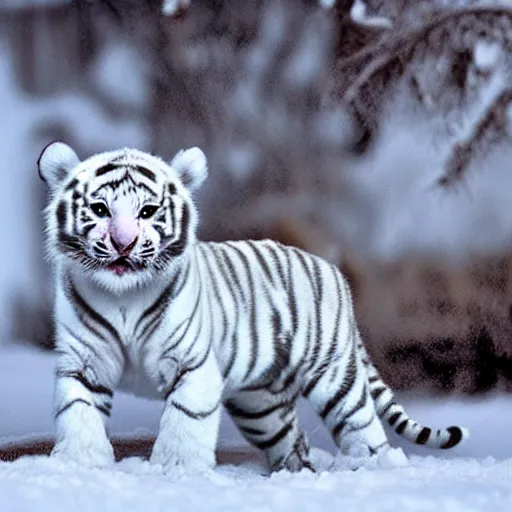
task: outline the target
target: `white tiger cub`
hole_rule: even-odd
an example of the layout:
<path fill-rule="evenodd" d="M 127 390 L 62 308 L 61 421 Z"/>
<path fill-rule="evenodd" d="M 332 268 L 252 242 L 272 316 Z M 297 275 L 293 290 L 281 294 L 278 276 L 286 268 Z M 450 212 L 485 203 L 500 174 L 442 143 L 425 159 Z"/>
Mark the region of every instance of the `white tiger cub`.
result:
<path fill-rule="evenodd" d="M 379 415 L 410 441 L 436 448 L 452 448 L 468 434 L 458 427 L 434 431 L 411 421 L 377 373 L 362 345 L 354 317 L 351 296 L 346 282 L 336 267 L 308 253 L 267 240 L 209 243 L 196 241 L 197 212 L 191 193 L 207 178 L 207 159 L 198 147 L 179 152 L 170 164 L 141 151 L 126 149 L 98 154 L 81 162 L 70 147 L 57 141 L 44 149 L 38 162 L 40 175 L 48 184 L 51 196 L 45 212 L 47 252 L 55 267 L 55 304 L 56 342 L 59 355 L 56 371 L 55 404 L 56 444 L 52 454 L 92 466 L 104 466 L 114 461 L 113 450 L 105 432 L 114 389 L 124 389 L 139 395 L 166 401 L 151 459 L 171 472 L 178 466 L 199 471 L 213 466 L 222 403 L 247 439 L 265 452 L 270 470 L 313 468 L 308 458 L 308 442 L 296 419 L 296 398 L 301 395 L 308 398 L 329 429 L 342 454 L 376 456 L 390 448 Z"/>

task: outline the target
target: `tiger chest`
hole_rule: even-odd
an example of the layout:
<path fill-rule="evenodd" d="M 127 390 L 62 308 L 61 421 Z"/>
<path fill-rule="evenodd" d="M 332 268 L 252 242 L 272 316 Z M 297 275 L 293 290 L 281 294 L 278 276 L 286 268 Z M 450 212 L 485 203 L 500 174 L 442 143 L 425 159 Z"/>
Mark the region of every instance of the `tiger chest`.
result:
<path fill-rule="evenodd" d="M 123 369 L 119 385 L 119 389 L 138 396 L 155 399 L 162 399 L 165 395 L 165 387 L 162 383 L 163 377 L 161 373 L 165 373 L 166 380 L 172 379 L 172 369 L 162 367 L 161 354 L 168 329 L 167 322 L 163 319 L 158 321 L 141 319 L 141 315 L 122 306 L 118 308 L 117 317 L 121 338 L 125 348 Z"/>

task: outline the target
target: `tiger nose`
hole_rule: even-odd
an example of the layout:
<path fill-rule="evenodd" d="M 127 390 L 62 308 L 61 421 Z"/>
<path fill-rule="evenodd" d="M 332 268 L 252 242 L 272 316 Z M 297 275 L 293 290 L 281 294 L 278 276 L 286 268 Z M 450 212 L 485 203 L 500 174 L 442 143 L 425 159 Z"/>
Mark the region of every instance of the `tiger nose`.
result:
<path fill-rule="evenodd" d="M 132 241 L 127 244 L 123 244 L 123 243 L 116 240 L 111 234 L 111 241 L 114 248 L 121 256 L 123 256 L 127 255 L 132 251 L 136 244 L 139 236 L 135 236 L 135 237 Z"/>
<path fill-rule="evenodd" d="M 110 233 L 110 237 L 113 247 L 122 256 L 128 255 L 132 251 L 136 244 L 138 239 L 138 226 L 136 222 L 131 219 L 127 219 L 119 218 L 120 219 L 115 219 L 111 226 Z"/>

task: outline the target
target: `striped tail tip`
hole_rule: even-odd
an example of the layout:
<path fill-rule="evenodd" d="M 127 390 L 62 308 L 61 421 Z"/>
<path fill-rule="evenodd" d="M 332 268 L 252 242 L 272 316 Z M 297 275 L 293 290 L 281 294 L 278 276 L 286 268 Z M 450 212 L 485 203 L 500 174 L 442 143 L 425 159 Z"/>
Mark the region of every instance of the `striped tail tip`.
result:
<path fill-rule="evenodd" d="M 439 447 L 442 449 L 449 449 L 454 447 L 467 440 L 471 436 L 468 429 L 455 426 L 450 426 L 446 430 L 450 435 L 448 439 L 444 444 Z"/>

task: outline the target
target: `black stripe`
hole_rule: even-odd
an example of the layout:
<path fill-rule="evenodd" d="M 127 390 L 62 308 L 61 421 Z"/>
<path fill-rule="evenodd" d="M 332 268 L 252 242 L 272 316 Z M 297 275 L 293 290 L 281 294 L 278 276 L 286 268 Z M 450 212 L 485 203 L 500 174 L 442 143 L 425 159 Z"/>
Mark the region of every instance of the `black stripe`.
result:
<path fill-rule="evenodd" d="M 235 288 L 230 279 L 230 277 L 236 278 L 231 273 L 227 272 L 224 264 L 223 255 L 217 251 L 212 252 L 216 259 L 217 264 L 220 268 L 220 274 L 228 288 L 232 298 L 232 302 L 235 309 L 234 313 L 235 323 L 231 340 L 231 353 L 228 362 L 223 370 L 223 377 L 227 378 L 232 368 L 235 363 L 238 352 L 238 345 L 236 335 L 238 328 L 240 316 L 239 311 L 239 302 L 237 299 Z M 214 245 L 216 250 L 219 246 L 218 245 Z"/>
<path fill-rule="evenodd" d="M 325 419 L 332 409 L 336 407 L 339 402 L 346 396 L 348 392 L 353 386 L 356 379 L 357 370 L 357 366 L 354 352 L 352 351 L 350 355 L 350 360 L 347 366 L 343 381 L 339 389 L 333 397 L 329 399 L 320 413 L 320 416 Z M 354 346 L 353 350 L 356 348 Z"/>
<path fill-rule="evenodd" d="M 273 276 L 270 268 L 268 265 L 265 255 L 263 255 L 261 250 L 261 246 L 257 245 L 253 240 L 247 240 L 247 244 L 252 250 L 259 264 L 263 270 L 268 280 L 274 285 Z"/>
<path fill-rule="evenodd" d="M 395 432 L 400 435 L 405 431 L 405 427 L 406 428 L 409 421 L 408 419 L 404 419 L 395 429 Z"/>
<path fill-rule="evenodd" d="M 95 407 L 101 412 L 108 417 L 112 416 L 111 415 L 111 408 L 105 405 L 97 405 L 96 403 Z"/>
<path fill-rule="evenodd" d="M 170 225 L 171 233 L 175 233 L 176 229 L 175 225 L 176 223 L 175 202 L 171 199 L 169 197 L 169 204 L 168 208 L 170 219 Z"/>
<path fill-rule="evenodd" d="M 232 401 L 228 400 L 224 404 L 226 408 L 230 415 L 234 416 L 239 418 L 252 420 L 255 419 L 260 419 L 271 414 L 289 404 L 287 402 L 283 402 L 275 404 L 265 409 L 258 411 L 248 411 L 242 408 Z"/>
<path fill-rule="evenodd" d="M 166 348 L 164 352 L 162 353 L 161 357 L 165 357 L 168 353 L 178 346 L 184 339 L 190 327 L 192 320 L 193 320 L 199 305 L 201 296 L 201 287 L 198 292 L 195 304 L 191 315 L 182 322 L 180 324 L 175 330 L 171 336 L 166 341 L 171 341 L 173 335 L 177 332 L 178 328 L 187 320 L 187 325 L 181 337 L 174 343 L 170 346 Z"/>
<path fill-rule="evenodd" d="M 140 347 L 144 346 L 151 338 L 154 333 L 160 326 L 164 317 L 163 312 L 166 309 L 164 308 L 161 312 L 154 317 L 151 321 L 147 323 L 143 331 L 139 337 L 139 341 Z"/>
<path fill-rule="evenodd" d="M 372 413 L 369 419 L 363 423 L 353 424 L 353 422 L 350 426 L 351 428 L 351 432 L 356 432 L 365 429 L 375 421 L 376 421 L 376 417 L 374 413 Z M 371 453 L 371 447 L 369 446 L 370 451 Z"/>
<path fill-rule="evenodd" d="M 111 397 L 113 396 L 113 391 L 109 388 L 105 386 L 101 385 L 95 385 L 88 381 L 84 374 L 80 372 L 58 372 L 57 375 L 59 377 L 66 378 L 64 377 L 72 378 L 78 381 L 88 390 L 93 393 L 101 394 L 105 394 Z"/>
<path fill-rule="evenodd" d="M 78 317 L 83 326 L 95 336 L 99 339 L 103 341 L 108 344 L 109 343 L 106 337 L 101 333 L 93 326 L 89 323 L 87 319 L 85 318 L 83 313 L 79 311 L 76 311 Z M 78 341 L 82 342 L 82 339 L 77 337 L 73 333 L 73 335 Z"/>
<path fill-rule="evenodd" d="M 153 182 L 156 182 L 156 177 L 155 173 L 147 168 L 140 165 L 135 165 L 133 166 L 129 166 L 132 168 L 143 175 L 148 179 Z"/>
<path fill-rule="evenodd" d="M 398 419 L 401 417 L 402 413 L 400 412 L 395 412 L 388 420 L 388 422 L 390 426 L 394 426 Z"/>
<path fill-rule="evenodd" d="M 462 431 L 459 427 L 453 426 L 446 430 L 450 433 L 450 437 L 447 442 L 442 445 L 441 448 L 444 449 L 448 449 L 453 447 L 457 445 L 462 439 L 463 435 L 462 436 Z"/>
<path fill-rule="evenodd" d="M 60 248 L 63 252 L 71 253 L 71 256 L 77 257 L 84 253 L 84 245 L 80 239 L 75 236 L 68 235 L 63 232 L 59 230 L 58 236 L 58 240 Z"/>
<path fill-rule="evenodd" d="M 274 436 L 270 439 L 266 441 L 253 441 L 256 446 L 262 450 L 270 448 L 274 446 L 284 438 L 290 431 L 293 427 L 293 423 L 288 423 Z"/>
<path fill-rule="evenodd" d="M 68 192 L 80 183 L 79 182 L 75 177 L 71 182 L 67 184 L 63 192 Z"/>
<path fill-rule="evenodd" d="M 331 268 L 333 272 L 333 278 L 336 284 L 336 296 L 338 301 L 336 313 L 336 319 L 331 340 L 331 348 L 339 343 L 339 331 L 341 322 L 342 314 L 342 300 L 343 302 L 342 292 L 340 284 L 340 278 L 339 273 L 334 266 Z M 348 339 L 348 343 L 352 342 Z"/>
<path fill-rule="evenodd" d="M 309 382 L 302 392 L 303 396 L 307 398 L 312 391 L 324 375 L 326 370 L 328 369 L 328 365 L 326 364 L 322 364 L 315 372 L 314 376 L 313 377 Z"/>
<path fill-rule="evenodd" d="M 317 258 L 311 258 L 313 265 L 313 269 L 314 275 L 310 275 L 311 283 L 313 288 L 315 305 L 316 329 L 316 338 L 315 345 L 313 349 L 312 358 L 313 361 L 318 361 L 322 345 L 323 327 L 321 313 L 321 307 L 323 299 L 323 281 L 321 277 L 321 273 Z"/>
<path fill-rule="evenodd" d="M 371 391 L 371 395 L 373 399 L 374 400 L 376 400 L 386 391 L 386 387 L 379 387 L 381 388 L 376 388 Z"/>
<path fill-rule="evenodd" d="M 389 442 L 387 440 L 376 446 L 369 446 L 370 455 L 376 455 L 381 448 L 389 445 Z"/>
<path fill-rule="evenodd" d="M 118 169 L 124 166 L 121 164 L 109 163 L 105 165 L 98 168 L 95 172 L 95 177 L 99 177 L 110 172 Z"/>
<path fill-rule="evenodd" d="M 245 306 L 247 303 L 246 298 L 244 295 L 243 287 L 239 278 L 238 273 L 231 260 L 230 256 L 227 252 L 225 244 L 221 244 L 223 245 L 219 245 L 220 253 L 227 268 L 228 274 L 233 280 L 237 290 L 240 296 L 241 301 Z"/>
<path fill-rule="evenodd" d="M 64 329 L 66 329 L 70 336 L 80 343 L 82 345 L 93 353 L 96 357 L 100 358 L 104 358 L 104 355 L 101 350 L 98 350 L 99 347 L 93 346 L 95 345 L 89 343 L 80 337 L 65 324 L 61 323 Z M 76 353 L 81 360 L 82 355 L 69 343 L 65 345 Z"/>
<path fill-rule="evenodd" d="M 142 331 L 138 336 L 144 343 L 148 340 L 158 327 L 162 319 L 163 314 L 173 297 L 172 291 L 180 274 L 176 273 L 171 282 L 158 297 L 141 315 L 135 326 L 134 332 L 136 333 L 144 320 L 153 314 L 153 317 L 146 325 Z"/>
<path fill-rule="evenodd" d="M 312 335 L 311 319 L 308 317 L 305 343 L 303 357 L 301 358 L 305 361 L 311 345 L 311 333 Z M 311 385 L 311 380 L 309 384 L 302 392 L 303 396 L 307 398 L 308 396 L 314 388 L 315 384 Z"/>
<path fill-rule="evenodd" d="M 181 232 L 179 238 L 164 248 L 161 254 L 164 258 L 168 258 L 177 256 L 183 253 L 187 245 L 188 239 L 188 232 L 190 220 L 190 212 L 187 203 L 183 203 L 183 210 L 181 220 Z"/>
<path fill-rule="evenodd" d="M 82 236 L 87 237 L 88 233 L 97 225 L 96 222 L 91 222 L 90 224 L 86 225 L 83 226 L 82 231 Z M 107 254 L 105 250 L 105 254 L 109 255 Z"/>
<path fill-rule="evenodd" d="M 365 407 L 368 398 L 368 394 L 366 388 L 363 388 L 361 395 L 358 401 L 349 410 L 345 412 L 341 418 L 337 418 L 338 423 L 332 430 L 332 435 L 335 439 L 338 435 L 346 425 L 350 417 L 356 413 L 361 409 Z M 374 420 L 375 416 L 373 414 L 369 421 L 364 424 L 361 428 L 363 428 L 368 425 Z M 353 427 L 355 431 L 358 428 Z"/>
<path fill-rule="evenodd" d="M 78 201 L 81 197 L 77 190 L 75 189 L 74 189 L 72 194 L 71 207 L 71 212 L 73 223 L 73 228 L 75 233 L 79 233 L 78 224 Z"/>
<path fill-rule="evenodd" d="M 244 433 L 249 435 L 250 436 L 257 435 L 255 436 L 262 435 L 263 435 L 267 432 L 264 430 L 252 427 L 239 424 L 238 426 Z"/>
<path fill-rule="evenodd" d="M 216 300 L 216 304 L 220 307 L 222 315 L 222 333 L 219 338 L 222 344 L 229 327 L 227 312 L 225 310 L 224 303 L 215 271 L 210 262 L 210 258 L 216 260 L 216 255 L 212 248 L 206 244 L 200 244 L 198 247 L 203 257 L 204 262 L 208 270 L 208 274 L 212 285 L 212 289 Z M 210 319 L 214 324 L 214 318 Z M 204 254 L 206 250 L 208 254 Z M 213 304 L 213 301 L 209 302 Z"/>
<path fill-rule="evenodd" d="M 190 318 L 186 317 L 177 325 L 169 337 L 167 338 L 163 344 L 165 348 L 166 344 L 170 342 L 179 330 L 187 321 L 190 326 Z M 183 335 L 178 342 L 173 344 L 169 347 L 167 347 L 162 356 L 163 357 L 176 347 L 182 341 L 183 337 Z M 186 331 L 188 329 L 188 325 L 187 327 Z"/>
<path fill-rule="evenodd" d="M 303 395 L 307 397 L 318 383 L 330 365 L 333 357 L 337 349 L 337 342 L 339 342 L 339 328 L 341 320 L 341 305 L 342 301 L 341 292 L 341 288 L 339 284 L 339 277 L 335 268 L 336 267 L 332 267 L 336 285 L 338 301 L 336 319 L 330 346 L 327 355 L 321 365 L 315 372 L 314 376 L 303 391 Z M 347 346 L 350 346 L 351 340 L 348 339 Z"/>
<path fill-rule="evenodd" d="M 82 403 L 86 405 L 91 406 L 92 404 L 84 399 L 80 398 L 76 398 L 69 403 L 64 406 L 55 414 L 55 418 L 56 418 L 75 404 L 78 403 Z"/>
<path fill-rule="evenodd" d="M 272 241 L 268 241 L 266 247 L 274 263 L 284 288 L 286 289 L 287 283 L 281 260 L 279 258 L 279 254 L 277 250 L 278 249 L 285 254 L 291 249 L 283 246 Z"/>
<path fill-rule="evenodd" d="M 382 407 L 379 411 L 377 411 L 379 416 L 381 417 L 385 415 L 390 408 L 395 405 L 396 405 L 394 398 L 391 398 L 386 405 Z"/>
<path fill-rule="evenodd" d="M 259 332 L 256 320 L 257 315 L 256 313 L 257 303 L 255 295 L 255 285 L 251 270 L 250 263 L 245 253 L 238 247 L 228 243 L 228 246 L 237 253 L 245 268 L 250 296 L 250 301 L 249 305 L 250 309 L 250 333 L 249 333 L 251 345 L 250 357 L 248 367 L 244 377 L 244 380 L 248 378 L 256 366 L 258 353 L 260 348 L 259 337 Z"/>
<path fill-rule="evenodd" d="M 154 302 L 154 303 L 145 310 L 140 316 L 134 329 L 134 333 L 138 330 L 141 324 L 145 319 L 151 315 L 156 312 L 156 317 L 162 314 L 165 310 L 169 303 L 172 298 L 172 291 L 176 283 L 179 273 L 176 273 L 171 282 L 163 291 Z M 148 328 L 147 324 L 143 332 L 140 336 L 142 337 Z M 154 318 L 151 320 L 154 321 Z"/>
<path fill-rule="evenodd" d="M 427 427 L 423 427 L 419 434 L 418 435 L 415 441 L 416 444 L 423 445 L 427 442 L 430 437 L 431 433 L 431 429 Z"/>
<path fill-rule="evenodd" d="M 68 296 L 72 301 L 79 311 L 90 317 L 94 321 L 108 331 L 109 333 L 117 344 L 124 359 L 126 359 L 126 352 L 119 334 L 112 324 L 92 308 L 81 296 L 76 289 L 70 277 L 68 279 Z"/>
<path fill-rule="evenodd" d="M 298 330 L 298 318 L 297 301 L 295 293 L 295 283 L 293 275 L 293 266 L 291 258 L 291 251 L 284 249 L 285 254 L 287 263 L 288 275 L 288 281 L 289 287 L 288 294 L 290 311 L 291 315 L 292 331 L 292 335 L 295 336 Z"/>
<path fill-rule="evenodd" d="M 295 382 L 297 375 L 299 370 L 300 364 L 291 372 L 290 372 L 286 378 L 283 383 L 283 388 L 282 386 L 281 392 L 284 392 L 291 384 Z"/>
<path fill-rule="evenodd" d="M 67 222 L 67 204 L 65 200 L 61 200 L 58 205 L 56 212 L 57 225 L 59 230 L 60 231 L 65 229 Z"/>
<path fill-rule="evenodd" d="M 215 412 L 218 408 L 220 404 L 216 404 L 211 410 L 206 411 L 196 412 L 192 411 L 181 404 L 172 400 L 172 405 L 177 409 L 182 412 L 187 416 L 193 419 L 198 420 L 206 418 Z"/>
<path fill-rule="evenodd" d="M 318 278 L 318 265 L 315 259 L 311 257 L 309 260 L 313 265 L 314 276 L 311 272 L 307 263 L 305 255 L 302 251 L 292 248 L 292 249 L 303 268 L 304 273 L 307 277 L 311 286 L 311 290 L 313 295 L 314 305 L 314 318 L 316 327 L 315 332 L 315 340 L 313 350 L 310 359 L 310 363 L 306 371 L 310 371 L 317 362 L 322 343 L 322 330 L 320 304 L 320 300 L 322 289 L 322 282 Z M 318 291 L 316 284 L 318 284 Z"/>
<path fill-rule="evenodd" d="M 184 288 L 189 279 L 191 265 L 190 260 L 187 260 L 187 265 L 185 271 L 186 272 L 183 272 L 183 268 L 181 267 L 180 275 L 181 281 L 178 288 L 173 292 L 173 298 L 174 298 L 178 297 Z"/>
<path fill-rule="evenodd" d="M 201 359 L 195 362 L 193 361 L 184 365 L 183 368 L 178 371 L 173 383 L 166 395 L 165 400 L 179 387 L 182 382 L 184 377 L 189 373 L 201 367 L 205 362 L 209 354 L 210 350 L 206 350 Z"/>

